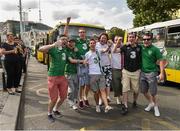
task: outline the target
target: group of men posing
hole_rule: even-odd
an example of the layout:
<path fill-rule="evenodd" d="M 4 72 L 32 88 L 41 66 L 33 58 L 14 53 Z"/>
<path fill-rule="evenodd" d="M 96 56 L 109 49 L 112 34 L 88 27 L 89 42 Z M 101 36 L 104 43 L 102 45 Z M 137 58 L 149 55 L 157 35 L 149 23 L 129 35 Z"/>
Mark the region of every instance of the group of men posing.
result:
<path fill-rule="evenodd" d="M 132 89 L 134 97 L 133 106 L 136 107 L 137 103 L 136 102 L 140 89 L 149 102 L 148 106 L 145 109 L 145 111 L 150 111 L 154 106 L 154 112 L 155 116 L 160 116 L 157 101 L 157 81 L 158 71 L 157 62 L 160 66 L 160 70 L 159 79 L 162 80 L 164 76 L 163 71 L 164 71 L 163 66 L 162 56 L 158 48 L 152 45 L 151 41 L 152 37 L 150 33 L 146 33 L 143 37 L 143 45 L 137 44 L 135 37 L 136 37 L 134 33 L 128 33 L 128 42 L 125 44 L 122 43 L 122 37 L 118 36 L 114 37 L 114 42 L 108 39 L 108 35 L 105 33 L 100 34 L 98 40 L 93 39 L 86 39 L 86 32 L 84 28 L 79 28 L 79 38 L 75 39 L 68 39 L 68 25 L 71 19 L 67 19 L 67 23 L 64 35 L 60 36 L 58 40 L 54 43 L 50 45 L 41 46 L 39 50 L 45 52 L 49 53 L 51 60 L 50 67 L 48 71 L 48 87 L 49 95 L 50 99 L 48 107 L 48 119 L 52 122 L 56 121 L 55 120 L 54 116 L 60 117 L 62 115 L 58 108 L 68 96 L 68 102 L 73 109 L 76 110 L 79 108 L 83 110 L 84 106 L 89 107 L 89 102 L 87 98 L 90 88 L 94 93 L 94 97 L 96 105 L 96 112 L 101 112 L 100 106 L 103 102 L 105 107 L 104 112 L 106 113 L 113 109 L 113 107 L 109 106 L 110 98 L 110 88 L 112 84 L 114 95 L 117 99 L 117 104 L 122 104 L 122 110 L 121 110 L 124 115 L 128 113 L 128 92 Z M 148 94 L 148 88 L 151 91 Z"/>

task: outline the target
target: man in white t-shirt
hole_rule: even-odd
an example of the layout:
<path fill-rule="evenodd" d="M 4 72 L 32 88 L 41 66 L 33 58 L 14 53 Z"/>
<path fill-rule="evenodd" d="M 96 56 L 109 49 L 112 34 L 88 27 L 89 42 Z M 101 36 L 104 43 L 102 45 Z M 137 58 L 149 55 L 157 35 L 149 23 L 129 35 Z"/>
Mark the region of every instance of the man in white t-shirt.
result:
<path fill-rule="evenodd" d="M 90 86 L 90 87 L 94 93 L 94 97 L 96 104 L 96 112 L 101 112 L 99 104 L 99 93 L 100 93 L 105 106 L 105 113 L 107 113 L 110 109 L 111 111 L 112 107 L 108 105 L 107 97 L 105 89 L 106 88 L 105 83 L 105 78 L 102 72 L 101 64 L 100 63 L 100 59 L 98 51 L 97 52 L 95 48 L 96 46 L 96 41 L 93 39 L 91 39 L 90 42 L 90 49 L 85 55 L 85 62 L 88 63 L 89 67 Z"/>

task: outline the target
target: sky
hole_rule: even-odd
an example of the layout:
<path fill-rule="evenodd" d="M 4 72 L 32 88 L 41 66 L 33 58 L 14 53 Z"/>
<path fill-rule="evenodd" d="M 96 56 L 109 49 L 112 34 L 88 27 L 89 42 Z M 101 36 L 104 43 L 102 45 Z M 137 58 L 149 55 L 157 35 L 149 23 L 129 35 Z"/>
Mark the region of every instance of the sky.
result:
<path fill-rule="evenodd" d="M 60 22 L 66 22 L 66 17 L 71 17 L 71 22 L 76 22 L 100 25 L 104 26 L 106 29 L 110 29 L 112 27 L 118 27 L 124 29 L 132 28 L 133 26 L 133 20 L 134 16 L 131 11 L 127 6 L 126 0 L 40 0 L 41 15 L 42 19 L 42 23 L 46 24 L 52 27 L 54 27 Z M 19 4 L 19 0 L 0 0 L 0 22 L 4 22 L 7 20 L 19 20 L 19 10 L 18 6 Z M 39 22 L 39 0 L 21 0 L 22 4 L 23 12 L 27 12 L 29 21 Z"/>

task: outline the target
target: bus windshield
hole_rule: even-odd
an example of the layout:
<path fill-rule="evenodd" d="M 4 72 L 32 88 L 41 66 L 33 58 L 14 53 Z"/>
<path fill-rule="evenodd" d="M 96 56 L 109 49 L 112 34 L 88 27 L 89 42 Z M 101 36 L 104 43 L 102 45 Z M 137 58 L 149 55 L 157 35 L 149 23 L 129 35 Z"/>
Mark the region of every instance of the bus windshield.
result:
<path fill-rule="evenodd" d="M 97 28 L 93 27 L 92 29 L 92 27 L 88 27 L 76 26 L 71 26 L 70 24 L 68 31 L 69 37 L 75 38 L 78 37 L 78 31 L 80 27 L 84 28 L 86 30 L 86 34 L 87 38 L 89 38 L 95 35 L 98 35 L 102 33 L 103 32 L 105 32 L 105 29 L 101 28 Z M 59 34 L 63 34 L 64 30 L 64 25 L 63 25 L 61 26 L 60 26 L 59 30 Z"/>

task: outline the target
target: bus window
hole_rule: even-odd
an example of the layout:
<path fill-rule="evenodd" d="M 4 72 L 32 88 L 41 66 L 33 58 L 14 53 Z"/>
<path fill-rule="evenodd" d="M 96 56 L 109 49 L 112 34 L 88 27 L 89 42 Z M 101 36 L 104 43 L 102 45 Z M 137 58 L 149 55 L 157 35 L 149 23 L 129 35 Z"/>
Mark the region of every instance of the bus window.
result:
<path fill-rule="evenodd" d="M 167 44 L 165 44 L 169 47 L 180 47 L 180 26 L 175 26 L 177 27 L 172 27 L 168 29 L 167 38 Z"/>
<path fill-rule="evenodd" d="M 157 29 L 152 29 L 153 38 L 152 42 L 154 46 L 155 45 L 158 49 L 159 48 L 161 53 L 164 55 L 166 55 L 167 51 L 166 53 L 165 44 L 165 28 L 155 28 Z"/>
<path fill-rule="evenodd" d="M 156 43 L 158 41 L 163 41 L 165 44 L 165 28 L 155 28 L 157 29 L 152 29 L 152 31 L 151 31 L 153 35 L 153 43 Z M 157 38 L 158 35 L 159 38 Z"/>

